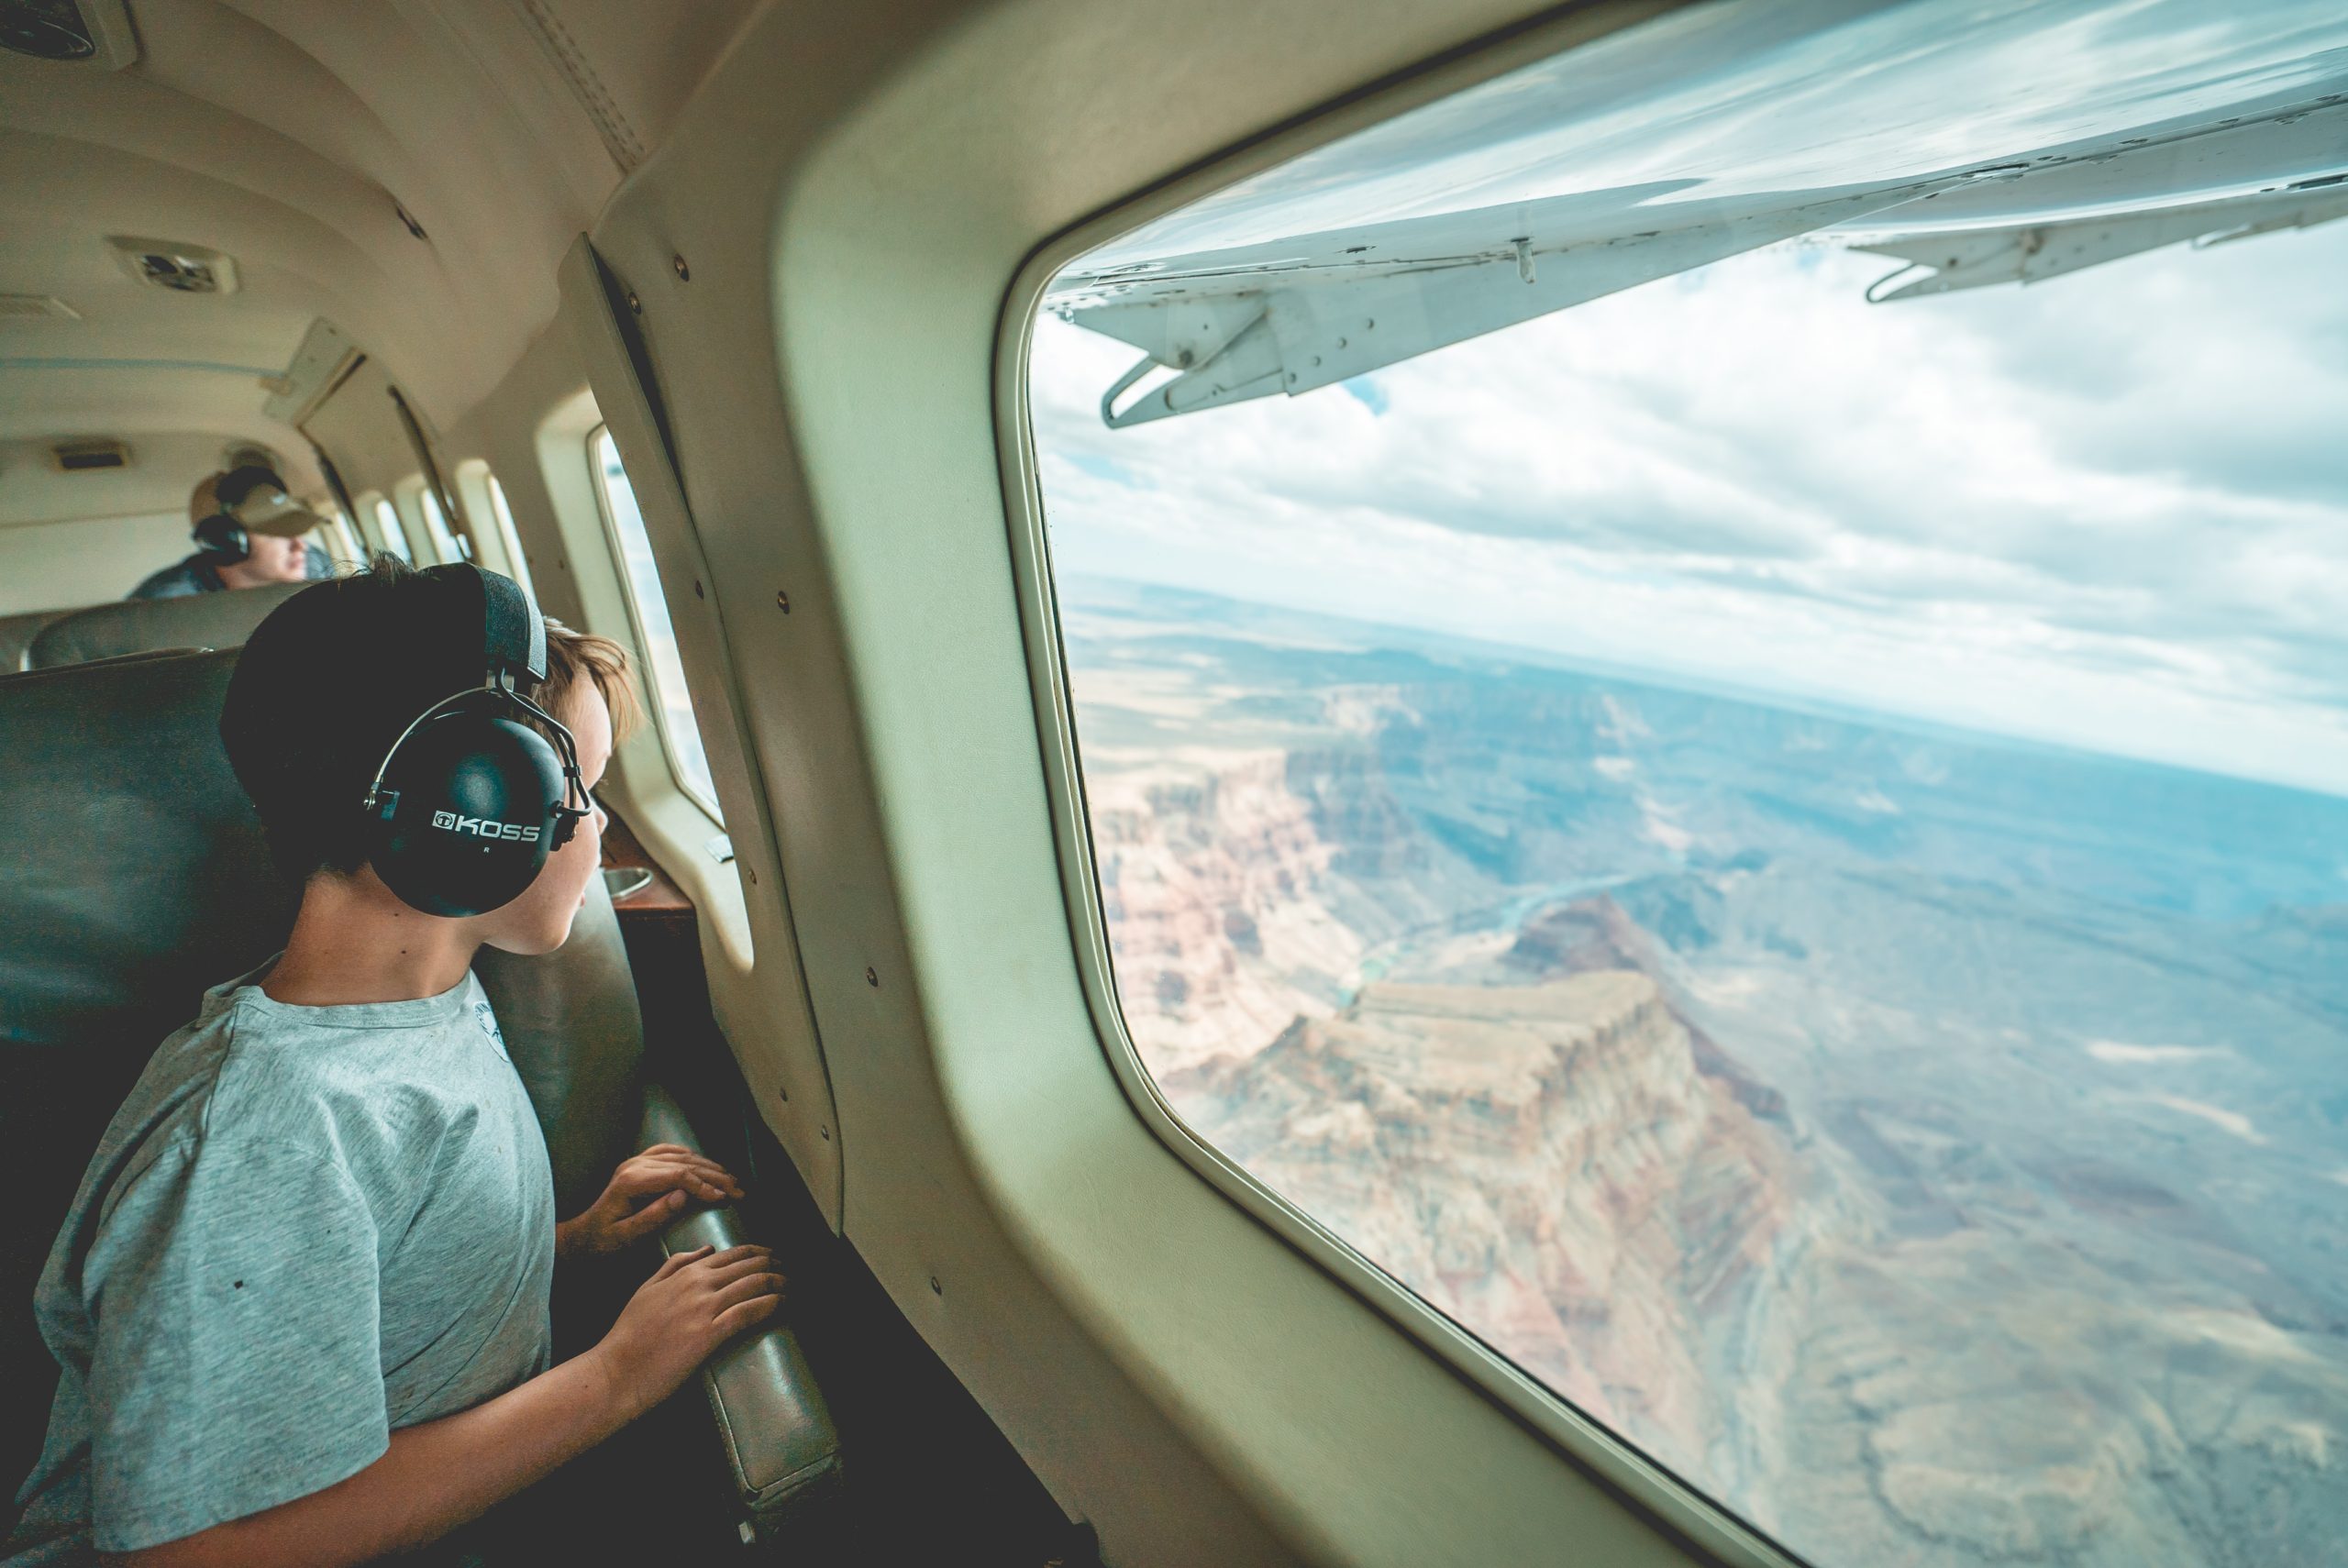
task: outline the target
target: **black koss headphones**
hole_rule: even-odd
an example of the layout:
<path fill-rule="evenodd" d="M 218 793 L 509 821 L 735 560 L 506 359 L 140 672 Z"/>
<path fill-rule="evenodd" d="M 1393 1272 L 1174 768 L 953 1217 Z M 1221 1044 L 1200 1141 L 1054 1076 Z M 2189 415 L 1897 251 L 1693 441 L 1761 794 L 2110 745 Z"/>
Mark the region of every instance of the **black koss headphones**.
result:
<path fill-rule="evenodd" d="M 459 917 L 493 911 L 517 898 L 593 810 L 581 778 L 574 741 L 565 726 L 514 688 L 517 679 L 542 682 L 547 669 L 545 626 L 534 604 L 510 579 L 460 563 L 427 569 L 425 577 L 479 581 L 483 603 L 485 682 L 437 701 L 405 728 L 383 759 L 363 801 L 370 838 L 370 864 L 401 900 L 427 914 Z M 529 718 L 544 725 L 553 741 L 529 724 Z"/>

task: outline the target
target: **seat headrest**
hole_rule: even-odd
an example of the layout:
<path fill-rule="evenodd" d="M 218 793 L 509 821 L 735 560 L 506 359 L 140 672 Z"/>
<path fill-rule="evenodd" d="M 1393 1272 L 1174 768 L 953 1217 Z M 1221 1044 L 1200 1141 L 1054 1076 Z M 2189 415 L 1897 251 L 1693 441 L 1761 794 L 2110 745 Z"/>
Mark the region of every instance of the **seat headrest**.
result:
<path fill-rule="evenodd" d="M 25 660 L 31 642 L 45 626 L 76 612 L 69 608 L 19 613 L 0 617 L 0 675 L 17 672 L 26 668 Z"/>
<path fill-rule="evenodd" d="M 294 902 L 274 873 L 256 814 L 230 769 L 216 725 L 235 653 L 160 654 L 28 672 L 0 681 L 0 854 L 7 863 L 8 917 L 0 922 L 0 1042 L 13 1056 L 30 1049 L 73 1049 L 117 1039 L 135 1068 L 171 1029 L 192 1017 L 203 988 L 262 960 L 282 941 Z"/>
<path fill-rule="evenodd" d="M 33 637 L 26 657 L 26 668 L 39 670 L 144 651 L 171 648 L 235 648 L 242 646 L 256 626 L 279 604 L 309 584 L 299 582 L 159 600 L 127 601 L 97 606 L 72 613 L 43 627 Z"/>
<path fill-rule="evenodd" d="M 230 769 L 216 728 L 234 652 L 132 657 L 0 678 L 0 1187 L 22 1204 L 0 1228 L 0 1471 L 19 1474 L 32 1459 L 51 1368 L 29 1320 L 32 1285 L 83 1167 L 110 1116 L 163 1037 L 194 1015 L 204 988 L 258 966 L 283 943 L 294 899 L 274 872 L 256 815 Z"/>

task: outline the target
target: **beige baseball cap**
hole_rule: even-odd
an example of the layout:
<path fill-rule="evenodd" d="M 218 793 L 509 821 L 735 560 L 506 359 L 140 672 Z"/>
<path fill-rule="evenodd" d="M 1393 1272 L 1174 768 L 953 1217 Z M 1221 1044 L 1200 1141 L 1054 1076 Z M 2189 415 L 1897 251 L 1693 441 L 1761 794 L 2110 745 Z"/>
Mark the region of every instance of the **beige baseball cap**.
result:
<path fill-rule="evenodd" d="M 249 533 L 287 537 L 298 536 L 319 525 L 322 520 L 313 510 L 288 493 L 280 476 L 265 467 L 250 465 L 209 475 L 194 489 L 189 505 L 191 527 L 216 514 L 226 513 Z"/>

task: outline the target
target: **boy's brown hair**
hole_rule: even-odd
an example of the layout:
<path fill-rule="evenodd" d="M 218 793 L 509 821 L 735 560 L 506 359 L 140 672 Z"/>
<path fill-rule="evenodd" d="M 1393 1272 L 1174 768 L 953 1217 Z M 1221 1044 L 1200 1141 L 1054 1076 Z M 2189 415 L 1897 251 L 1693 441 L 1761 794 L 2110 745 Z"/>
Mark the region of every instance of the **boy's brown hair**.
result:
<path fill-rule="evenodd" d="M 641 709 L 629 677 L 629 657 L 620 643 L 601 635 L 575 630 L 548 615 L 543 618 L 546 634 L 548 675 L 531 697 L 559 719 L 563 717 L 581 679 L 590 681 L 609 711 L 615 748 L 634 734 L 641 720 Z"/>

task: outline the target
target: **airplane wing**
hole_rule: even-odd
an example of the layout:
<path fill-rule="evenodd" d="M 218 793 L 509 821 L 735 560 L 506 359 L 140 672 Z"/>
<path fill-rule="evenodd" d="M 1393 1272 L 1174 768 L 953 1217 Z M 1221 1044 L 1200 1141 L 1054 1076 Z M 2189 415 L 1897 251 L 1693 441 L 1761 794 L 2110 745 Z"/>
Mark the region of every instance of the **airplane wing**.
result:
<path fill-rule="evenodd" d="M 2348 175 L 2333 174 L 2268 192 L 2185 206 L 2049 223 L 1919 234 L 1852 246 L 1853 249 L 1893 258 L 1909 263 L 1870 287 L 1866 296 L 1872 303 L 1886 303 L 2006 282 L 2031 283 L 2170 245 L 2188 242 L 2201 248 L 2288 229 L 2309 228 L 2348 215 Z"/>
<path fill-rule="evenodd" d="M 1868 293 L 1875 301 L 1900 300 L 2000 282 L 2033 282 L 2173 243 L 2211 244 L 2348 216 L 2348 94 L 2322 91 L 2299 90 L 1879 184 L 1707 194 L 1700 180 L 1660 181 L 1364 225 L 1166 257 L 1108 253 L 1097 267 L 1080 260 L 1056 281 L 1046 305 L 1069 321 L 1138 348 L 1144 356 L 1104 391 L 1100 410 L 1109 426 L 1123 427 L 1279 393 L 1293 396 L 1567 307 L 1806 233 L 1909 263 Z"/>
<path fill-rule="evenodd" d="M 1645 192 L 1602 192 L 1376 225 L 1226 251 L 1179 257 L 1094 277 L 1052 302 L 1065 318 L 1141 348 L 1146 356 L 1102 395 L 1102 418 L 1114 428 L 1278 392 L 1295 395 L 1586 301 L 1914 198 L 1918 186 L 1811 193 L 1776 206 L 1700 201 L 1642 210 L 1634 204 Z M 1122 409 L 1116 400 L 1159 366 L 1180 373 Z"/>

